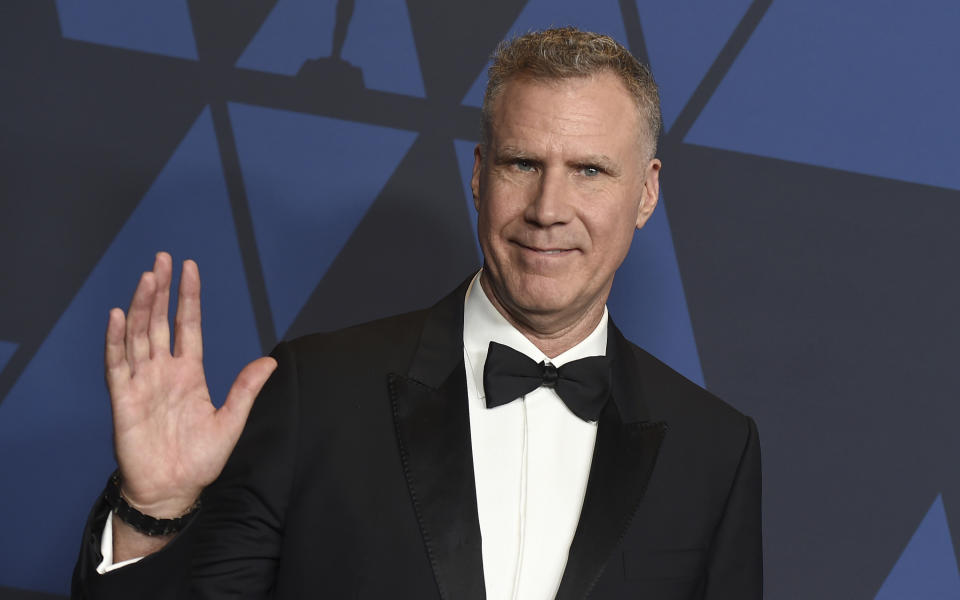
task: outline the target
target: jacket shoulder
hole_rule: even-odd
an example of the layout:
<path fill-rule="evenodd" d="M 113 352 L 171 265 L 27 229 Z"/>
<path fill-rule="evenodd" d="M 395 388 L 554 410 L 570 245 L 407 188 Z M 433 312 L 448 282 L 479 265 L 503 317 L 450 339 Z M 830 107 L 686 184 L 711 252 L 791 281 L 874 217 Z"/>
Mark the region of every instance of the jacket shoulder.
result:
<path fill-rule="evenodd" d="M 280 343 L 301 360 L 312 360 L 320 356 L 327 358 L 332 354 L 353 358 L 362 355 L 371 359 L 377 357 L 385 358 L 396 355 L 412 355 L 430 309 L 422 309 L 358 324 L 332 331 L 312 333 Z"/>
<path fill-rule="evenodd" d="M 702 387 L 637 345 L 628 341 L 643 385 L 645 399 L 652 419 L 665 421 L 669 424 L 687 423 L 705 426 L 715 430 L 736 431 L 745 435 L 751 428 L 755 428 L 752 419 L 724 400 Z"/>

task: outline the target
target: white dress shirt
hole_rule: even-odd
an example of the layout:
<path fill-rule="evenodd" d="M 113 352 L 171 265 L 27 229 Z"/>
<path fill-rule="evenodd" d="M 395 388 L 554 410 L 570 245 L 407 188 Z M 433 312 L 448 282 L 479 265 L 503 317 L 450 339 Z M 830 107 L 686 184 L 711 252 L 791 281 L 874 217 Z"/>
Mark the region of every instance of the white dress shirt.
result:
<path fill-rule="evenodd" d="M 597 427 L 595 422 L 585 422 L 570 412 L 553 389 L 541 387 L 511 403 L 487 410 L 483 388 L 483 370 L 490 340 L 507 345 L 538 362 L 545 360 L 558 367 L 570 361 L 590 356 L 605 355 L 608 317 L 606 308 L 598 326 L 585 340 L 551 360 L 499 314 L 484 292 L 477 273 L 465 296 L 463 337 L 470 424 L 486 595 L 489 600 L 554 599 L 566 565 L 568 551 L 578 524 L 591 466 Z M 107 518 L 101 541 L 102 561 L 96 570 L 102 574 L 135 562 L 137 558 L 113 564 L 112 513 Z"/>
<path fill-rule="evenodd" d="M 558 367 L 570 361 L 606 353 L 608 315 L 606 309 L 597 327 L 585 340 L 551 360 L 513 326 L 495 309 L 483 290 L 477 274 L 466 294 L 463 335 L 470 423 L 486 595 L 489 600 L 543 600 L 555 598 L 566 564 L 569 549 L 577 528 L 591 466 L 597 428 L 596 423 L 581 420 L 569 410 L 552 388 L 542 387 L 506 405 L 487 410 L 483 388 L 483 371 L 490 340 L 507 345 L 538 362 L 545 360 Z"/>

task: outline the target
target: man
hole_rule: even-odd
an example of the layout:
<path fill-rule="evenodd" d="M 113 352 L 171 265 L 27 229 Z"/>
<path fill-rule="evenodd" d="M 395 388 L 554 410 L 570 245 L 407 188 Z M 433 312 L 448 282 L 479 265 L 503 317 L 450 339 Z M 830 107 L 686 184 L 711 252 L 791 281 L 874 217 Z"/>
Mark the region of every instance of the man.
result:
<path fill-rule="evenodd" d="M 210 404 L 201 365 L 199 275 L 192 261 L 184 264 L 172 355 L 167 324 L 171 258 L 163 253 L 141 280 L 126 317 L 118 308 L 111 312 L 106 341 L 107 380 L 112 399 L 119 473 L 90 517 L 74 579 L 75 597 L 225 597 L 582 598 L 758 598 L 761 594 L 760 479 L 758 437 L 753 422 L 625 340 L 609 319 L 605 307 L 615 271 L 626 256 L 634 229 L 645 225 L 658 202 L 660 161 L 654 157 L 660 121 L 657 91 L 649 72 L 611 38 L 567 28 L 529 34 L 497 48 L 484 102 L 482 142 L 476 149 L 472 182 L 485 267 L 432 308 L 286 344 L 244 368 L 220 411 Z"/>

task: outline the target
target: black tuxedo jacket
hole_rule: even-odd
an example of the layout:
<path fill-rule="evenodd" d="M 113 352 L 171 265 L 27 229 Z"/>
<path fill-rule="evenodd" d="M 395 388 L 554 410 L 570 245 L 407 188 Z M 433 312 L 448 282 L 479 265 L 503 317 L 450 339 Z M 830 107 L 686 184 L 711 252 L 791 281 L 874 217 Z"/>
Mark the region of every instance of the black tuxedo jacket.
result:
<path fill-rule="evenodd" d="M 279 345 L 273 354 L 280 364 L 256 402 L 244 432 L 221 477 L 204 493 L 202 512 L 166 548 L 132 565 L 98 576 L 100 534 L 108 508 L 99 500 L 89 518 L 71 589 L 75 598 L 396 598 L 472 600 L 485 597 L 462 348 L 464 285 L 432 308 L 331 333 L 309 336 Z M 607 350 L 613 361 L 613 391 L 600 420 L 586 497 L 557 598 L 729 599 L 746 600 L 761 598 L 760 444 L 752 421 L 626 340 L 611 323 Z"/>

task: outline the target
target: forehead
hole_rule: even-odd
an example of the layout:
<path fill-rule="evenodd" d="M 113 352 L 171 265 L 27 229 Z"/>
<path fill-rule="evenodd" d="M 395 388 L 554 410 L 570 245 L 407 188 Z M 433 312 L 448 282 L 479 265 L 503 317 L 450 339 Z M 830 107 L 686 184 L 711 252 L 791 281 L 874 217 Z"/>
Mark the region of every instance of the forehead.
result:
<path fill-rule="evenodd" d="M 542 150 L 578 148 L 587 151 L 618 150 L 624 152 L 639 148 L 641 138 L 639 113 L 634 100 L 618 76 L 605 72 L 591 76 L 556 79 L 537 79 L 529 77 L 516 77 L 506 82 L 493 107 L 491 123 L 491 141 L 495 147 L 507 145 L 533 150 Z"/>

